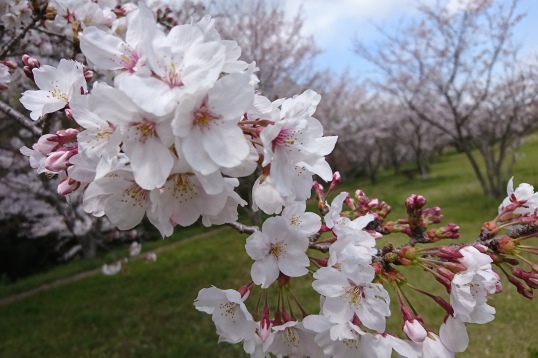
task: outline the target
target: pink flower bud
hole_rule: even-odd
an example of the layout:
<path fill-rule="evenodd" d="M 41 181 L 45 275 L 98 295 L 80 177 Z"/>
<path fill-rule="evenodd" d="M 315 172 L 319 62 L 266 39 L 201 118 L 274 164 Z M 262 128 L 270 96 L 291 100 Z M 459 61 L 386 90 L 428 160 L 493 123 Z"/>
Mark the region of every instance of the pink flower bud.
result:
<path fill-rule="evenodd" d="M 36 151 L 41 153 L 45 155 L 47 155 L 54 151 L 58 149 L 60 145 L 58 141 L 57 135 L 53 134 L 45 134 L 40 137 L 37 143 L 34 144 L 32 148 Z"/>
<path fill-rule="evenodd" d="M 460 253 L 458 248 L 454 248 L 446 246 L 440 246 L 438 249 L 439 252 L 435 255 L 441 258 L 452 259 L 459 259 L 465 257 Z"/>
<path fill-rule="evenodd" d="M 72 164 L 68 163 L 70 158 L 78 153 L 78 147 L 74 147 L 70 148 L 62 147 L 54 152 L 50 153 L 45 161 L 44 167 L 51 171 L 58 172 L 68 169 L 66 168 Z"/>
<path fill-rule="evenodd" d="M 65 195 L 64 196 L 73 192 L 79 188 L 81 184 L 80 182 L 73 179 L 69 177 L 64 177 L 60 182 L 57 188 L 57 190 L 58 194 L 63 195 Z"/>
<path fill-rule="evenodd" d="M 402 329 L 409 339 L 415 342 L 420 343 L 425 340 L 427 336 L 427 332 L 420 322 L 412 319 L 413 320 L 406 320 L 403 325 Z"/>
<path fill-rule="evenodd" d="M 32 69 L 36 68 L 40 68 L 40 62 L 36 59 L 26 54 L 22 56 L 22 61 L 24 65 L 29 67 Z"/>
<path fill-rule="evenodd" d="M 329 188 L 329 192 L 332 192 L 339 183 L 341 182 L 342 178 L 339 172 L 337 171 L 335 172 L 334 172 L 332 180 Z"/>
<path fill-rule="evenodd" d="M 441 213 L 441 209 L 438 207 L 434 207 L 432 208 L 428 208 L 423 210 L 423 218 L 430 223 L 438 223 L 442 220 L 443 216 Z"/>
<path fill-rule="evenodd" d="M 67 118 L 73 121 L 75 121 L 74 116 L 73 118 L 72 110 L 68 108 L 67 107 L 64 111 L 65 114 Z"/>
<path fill-rule="evenodd" d="M 67 128 L 69 129 L 57 131 L 56 134 L 58 138 L 58 141 L 60 145 L 64 145 L 72 143 L 75 143 L 77 140 L 77 135 L 79 134 L 79 130 L 72 128 Z"/>
<path fill-rule="evenodd" d="M 267 303 L 267 301 L 264 306 L 263 312 L 262 319 L 260 323 L 260 337 L 263 343 L 264 342 L 265 342 L 271 333 L 269 315 L 269 307 Z"/>
<path fill-rule="evenodd" d="M 452 281 L 455 275 L 454 273 L 447 269 L 443 267 L 438 267 L 437 270 L 437 272 L 451 281 Z"/>
<path fill-rule="evenodd" d="M 0 61 L 0 63 L 8 67 L 10 73 L 14 73 L 12 72 L 17 69 L 18 66 L 16 62 L 12 60 L 3 60 L 5 61 Z"/>
<path fill-rule="evenodd" d="M 411 194 L 406 200 L 405 205 L 408 210 L 408 211 L 412 211 L 420 209 L 426 204 L 426 200 L 423 196 L 414 194 Z"/>
<path fill-rule="evenodd" d="M 93 79 L 94 73 L 94 72 L 90 70 L 86 70 L 85 72 L 84 70 L 84 76 L 85 80 L 89 82 L 90 81 Z"/>

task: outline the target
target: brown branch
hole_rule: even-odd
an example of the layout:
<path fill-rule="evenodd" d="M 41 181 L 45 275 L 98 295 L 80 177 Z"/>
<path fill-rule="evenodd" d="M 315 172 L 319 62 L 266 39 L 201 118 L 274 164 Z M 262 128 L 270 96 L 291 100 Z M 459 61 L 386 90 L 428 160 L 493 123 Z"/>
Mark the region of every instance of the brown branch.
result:
<path fill-rule="evenodd" d="M 14 119 L 25 128 L 30 131 L 37 137 L 41 137 L 41 131 L 36 127 L 35 122 L 28 118 L 24 115 L 13 108 L 6 103 L 0 100 L 0 110 L 10 117 Z"/>
<path fill-rule="evenodd" d="M 228 223 L 224 224 L 227 225 L 233 228 L 240 233 L 244 233 L 251 234 L 260 230 L 259 227 L 255 226 L 248 226 L 237 222 L 233 222 L 232 223 Z"/>

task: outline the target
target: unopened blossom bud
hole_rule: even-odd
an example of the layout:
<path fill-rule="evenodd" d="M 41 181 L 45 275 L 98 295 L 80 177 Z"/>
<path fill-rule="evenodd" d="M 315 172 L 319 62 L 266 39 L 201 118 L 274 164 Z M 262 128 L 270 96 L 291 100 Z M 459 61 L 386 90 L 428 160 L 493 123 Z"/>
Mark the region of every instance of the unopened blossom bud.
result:
<path fill-rule="evenodd" d="M 357 199 L 357 200 L 361 202 L 368 199 L 363 191 L 359 189 L 358 188 L 355 192 L 355 196 Z"/>
<path fill-rule="evenodd" d="M 32 148 L 36 151 L 41 153 L 45 155 L 47 155 L 56 150 L 60 145 L 58 141 L 57 135 L 53 134 L 45 134 L 40 137 L 37 143 L 34 144 Z"/>
<path fill-rule="evenodd" d="M 263 311 L 262 319 L 260 323 L 260 337 L 263 343 L 264 342 L 265 342 L 271 333 L 269 315 L 269 307 L 267 303 L 267 301 L 264 306 Z"/>
<path fill-rule="evenodd" d="M 528 285 L 530 287 L 533 289 L 538 289 L 538 274 L 537 274 L 533 272 L 528 272 L 516 267 L 517 268 L 510 268 L 511 271 L 513 275 L 525 281 Z"/>
<path fill-rule="evenodd" d="M 412 319 L 410 320 L 406 320 L 403 325 L 402 329 L 409 339 L 415 342 L 420 343 L 424 341 L 427 336 L 427 332 L 421 323 L 417 320 Z"/>
<path fill-rule="evenodd" d="M 455 275 L 453 272 L 443 267 L 438 267 L 437 270 L 437 272 L 451 281 L 452 281 Z"/>
<path fill-rule="evenodd" d="M 503 257 L 504 261 L 505 262 L 513 266 L 518 266 L 520 264 L 519 260 L 513 258 Z M 538 272 L 538 269 L 537 271 L 534 272 Z"/>
<path fill-rule="evenodd" d="M 31 68 L 32 69 L 36 68 L 40 68 L 40 62 L 35 58 L 28 56 L 30 55 L 24 54 L 22 57 L 22 62 L 24 66 L 27 66 Z"/>
<path fill-rule="evenodd" d="M 16 62 L 12 60 L 2 60 L 4 61 L 0 61 L 0 64 L 2 64 L 8 67 L 9 72 L 12 73 L 16 70 L 18 66 Z"/>
<path fill-rule="evenodd" d="M 55 172 L 59 172 L 68 169 L 66 168 L 72 164 L 68 163 L 70 158 L 78 153 L 78 148 L 79 147 L 75 146 L 70 148 L 66 147 L 59 148 L 59 149 L 49 154 L 46 159 L 44 165 L 48 170 Z"/>
<path fill-rule="evenodd" d="M 357 209 L 356 208 L 356 206 L 355 201 L 348 196 L 344 199 L 344 204 L 353 210 Z"/>
<path fill-rule="evenodd" d="M 320 202 L 324 202 L 326 201 L 326 197 L 324 193 L 324 189 L 322 185 L 316 181 L 314 181 L 312 185 L 312 189 L 313 189 L 316 195 L 316 199 Z"/>
<path fill-rule="evenodd" d="M 57 190 L 58 194 L 64 196 L 69 194 L 73 192 L 79 188 L 81 184 L 80 182 L 73 179 L 69 177 L 66 177 L 62 179 L 58 185 Z"/>
<path fill-rule="evenodd" d="M 456 262 L 442 262 L 443 266 L 452 272 L 457 273 L 467 271 L 468 268 L 463 264 Z"/>
<path fill-rule="evenodd" d="M 488 250 L 488 249 L 485 245 L 479 244 L 474 244 L 473 247 L 475 248 L 481 253 L 487 254 Z"/>
<path fill-rule="evenodd" d="M 506 276 L 509 282 L 515 286 L 518 292 L 519 293 L 526 298 L 531 299 L 533 298 L 533 290 L 524 282 L 519 280 L 513 276 L 508 274 Z"/>
<path fill-rule="evenodd" d="M 450 259 L 459 259 L 465 257 L 459 252 L 459 248 L 455 248 L 447 246 L 439 246 L 438 251 L 435 255 L 441 258 Z"/>
<path fill-rule="evenodd" d="M 391 211 L 391 206 L 386 203 L 384 201 L 380 203 L 379 206 L 377 213 L 380 218 L 386 218 L 387 216 Z"/>
<path fill-rule="evenodd" d="M 404 257 L 403 257 L 399 259 L 401 265 L 406 266 L 412 266 L 414 263 L 414 261 L 406 258 Z"/>
<path fill-rule="evenodd" d="M 378 275 L 379 275 L 384 271 L 382 266 L 378 263 L 373 263 L 372 266 L 374 269 L 375 274 Z"/>
<path fill-rule="evenodd" d="M 253 283 L 250 283 L 250 284 L 242 286 L 240 288 L 238 291 L 243 299 L 243 301 L 248 298 L 248 297 L 250 294 L 253 287 Z"/>
<path fill-rule="evenodd" d="M 389 263 L 393 263 L 397 261 L 398 259 L 398 255 L 396 253 L 392 252 L 387 252 L 384 256 L 385 261 Z"/>
<path fill-rule="evenodd" d="M 415 248 L 411 246 L 405 246 L 400 249 L 399 255 L 408 259 L 413 260 L 417 258 L 417 253 Z"/>
<path fill-rule="evenodd" d="M 66 108 L 64 111 L 64 112 L 66 116 L 69 120 L 75 121 L 75 119 L 73 115 L 72 110 L 70 108 Z"/>
<path fill-rule="evenodd" d="M 46 10 L 45 16 L 44 16 L 46 20 L 50 20 L 52 21 L 55 19 L 56 15 L 56 10 L 54 7 L 50 6 L 48 6 Z"/>
<path fill-rule="evenodd" d="M 403 299 L 399 298 L 400 306 L 400 308 L 403 318 L 405 321 L 412 320 L 414 319 L 413 315 L 410 310 L 405 304 L 402 300 Z"/>
<path fill-rule="evenodd" d="M 503 262 L 504 262 L 504 257 L 498 254 L 494 253 L 488 253 L 488 257 L 489 255 L 492 260 L 492 262 L 495 264 L 499 264 Z"/>
<path fill-rule="evenodd" d="M 57 131 L 56 134 L 58 139 L 58 143 L 61 145 L 65 145 L 71 143 L 75 143 L 77 140 L 77 135 L 79 134 L 79 130 L 72 128 L 67 128 L 69 129 Z"/>
<path fill-rule="evenodd" d="M 441 213 L 441 209 L 438 207 L 434 207 L 432 208 L 428 208 L 423 210 L 423 218 L 429 223 L 438 223 L 442 220 L 443 216 Z"/>
<path fill-rule="evenodd" d="M 367 204 L 370 209 L 377 209 L 377 208 L 379 205 L 379 199 L 377 198 L 375 198 L 371 200 Z"/>
<path fill-rule="evenodd" d="M 436 238 L 437 239 L 458 239 L 460 235 L 459 232 L 459 226 L 453 223 L 450 223 L 438 229 L 428 231 L 428 237 L 432 236 Z M 432 241 L 438 241 L 433 239 L 432 239 Z"/>
<path fill-rule="evenodd" d="M 506 254 L 514 254 L 516 250 L 516 244 L 513 239 L 505 236 L 505 237 L 500 238 L 497 243 L 496 248 L 498 252 Z"/>
<path fill-rule="evenodd" d="M 341 181 L 342 179 L 341 174 L 337 171 L 336 170 L 333 174 L 333 177 L 329 188 L 329 192 L 332 192 L 335 188 Z"/>
<path fill-rule="evenodd" d="M 86 81 L 88 82 L 92 80 L 94 75 L 94 72 L 90 70 L 85 70 L 83 74 Z"/>
<path fill-rule="evenodd" d="M 423 196 L 414 194 L 412 194 L 406 199 L 405 204 L 407 211 L 407 212 L 410 217 L 417 218 L 421 216 L 422 212 L 422 207 L 426 204 L 426 200 Z"/>

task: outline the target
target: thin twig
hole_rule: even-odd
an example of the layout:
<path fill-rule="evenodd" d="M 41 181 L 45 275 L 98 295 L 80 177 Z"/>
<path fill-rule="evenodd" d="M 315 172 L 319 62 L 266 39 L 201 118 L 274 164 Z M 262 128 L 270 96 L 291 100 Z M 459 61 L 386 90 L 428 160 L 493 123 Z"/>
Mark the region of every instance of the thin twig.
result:
<path fill-rule="evenodd" d="M 27 129 L 32 132 L 35 136 L 40 137 L 42 132 L 36 127 L 35 122 L 28 118 L 24 115 L 13 108 L 6 103 L 0 100 L 0 110 L 10 117 L 16 120 L 20 124 Z"/>
<path fill-rule="evenodd" d="M 3 59 L 11 50 L 26 34 L 30 29 L 34 27 L 37 22 L 39 21 L 38 17 L 33 17 L 32 21 L 24 27 L 22 31 L 9 42 L 5 46 L 0 53 L 0 59 Z"/>
<path fill-rule="evenodd" d="M 237 222 L 233 222 L 231 223 L 227 223 L 225 224 L 233 228 L 240 233 L 245 233 L 252 234 L 255 232 L 259 231 L 259 227 L 255 226 L 248 226 Z"/>
<path fill-rule="evenodd" d="M 72 43 L 74 43 L 74 41 L 70 38 L 64 35 L 51 32 L 41 28 L 36 28 L 35 30 L 42 33 L 46 34 L 50 36 L 54 36 L 59 38 L 65 41 Z"/>

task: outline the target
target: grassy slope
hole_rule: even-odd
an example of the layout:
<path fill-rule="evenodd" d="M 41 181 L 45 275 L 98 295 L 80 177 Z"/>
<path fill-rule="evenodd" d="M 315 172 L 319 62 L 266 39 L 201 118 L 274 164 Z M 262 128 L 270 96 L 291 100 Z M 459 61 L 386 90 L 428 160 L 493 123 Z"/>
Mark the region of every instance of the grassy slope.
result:
<path fill-rule="evenodd" d="M 45 292 L 7 306 L 0 307 L 0 357 L 236 357 L 241 355 L 241 347 L 217 343 L 214 327 L 209 316 L 194 310 L 192 303 L 199 289 L 213 285 L 223 288 L 237 288 L 248 281 L 250 260 L 243 250 L 245 236 L 227 230 L 218 235 L 191 242 L 181 247 L 159 255 L 157 263 L 133 262 L 129 264 L 130 271 L 113 277 L 97 276 Z M 377 197 L 390 203 L 394 209 L 393 219 L 403 216 L 402 204 L 409 193 L 425 194 L 429 205 L 442 207 L 446 218 L 461 225 L 464 240 L 471 241 L 477 233 L 482 222 L 494 215 L 498 202 L 483 198 L 464 157 L 459 154 L 445 156 L 432 167 L 432 179 L 425 183 L 382 175 L 376 186 L 361 182 L 357 185 L 371 197 Z M 469 350 L 460 356 L 519 357 L 538 351 L 538 343 L 535 332 L 538 321 L 538 304 L 524 299 L 506 284 L 505 291 L 491 302 L 499 311 L 494 322 L 486 325 L 469 325 L 468 330 L 472 340 Z M 517 183 L 524 181 L 538 184 L 538 168 L 535 163 L 538 156 L 538 143 L 529 143 L 523 149 L 521 158 L 515 171 Z M 428 290 L 442 293 L 441 288 L 424 273 L 407 270 L 406 274 L 410 281 Z M 427 322 L 435 322 L 432 327 L 439 327 L 439 310 L 429 302 L 422 300 L 417 305 Z M 309 290 L 307 280 L 299 280 L 294 291 L 301 297 L 307 297 Z M 398 330 L 400 324 L 397 319 L 389 321 L 389 329 Z M 317 301 L 306 303 L 312 310 L 316 307 Z M 61 273 L 53 271 L 48 275 L 59 277 Z M 354 190 L 355 186 L 345 186 L 345 190 Z M 392 312 L 397 313 L 397 307 L 393 305 Z"/>

